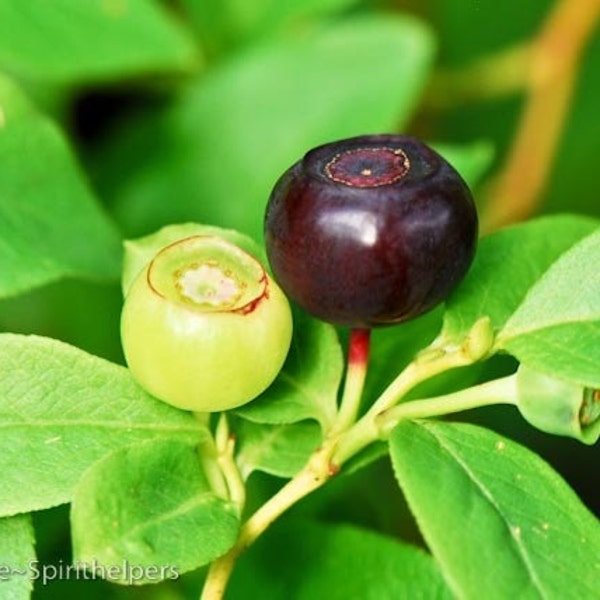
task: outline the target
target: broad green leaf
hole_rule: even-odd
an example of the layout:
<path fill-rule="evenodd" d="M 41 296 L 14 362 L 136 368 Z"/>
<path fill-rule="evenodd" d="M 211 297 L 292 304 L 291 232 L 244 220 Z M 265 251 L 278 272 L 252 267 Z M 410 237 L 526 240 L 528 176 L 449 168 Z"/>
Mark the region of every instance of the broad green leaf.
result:
<path fill-rule="evenodd" d="M 106 279 L 118 279 L 121 257 L 120 236 L 93 196 L 62 134 L 53 123 L 36 111 L 14 84 L 0 75 L 0 296 L 13 295 L 62 277 L 77 276 Z"/>
<path fill-rule="evenodd" d="M 598 221 L 586 217 L 565 215 L 544 217 L 530 222 L 506 228 L 481 240 L 474 262 L 466 278 L 448 300 L 444 317 L 444 334 L 450 342 L 460 343 L 478 319 L 486 315 L 490 317 L 493 327 L 498 330 L 502 328 L 521 303 L 528 292 L 559 257 L 563 253 L 598 227 Z"/>
<path fill-rule="evenodd" d="M 111 581 L 124 584 L 155 583 L 162 579 L 175 579 L 181 574 L 206 564 L 227 551 L 236 541 L 239 528 L 236 506 L 212 493 L 201 468 L 196 449 L 191 445 L 169 440 L 142 443 L 123 448 L 109 455 L 86 471 L 75 491 L 71 513 L 74 559 L 83 563 L 122 567 L 124 562 L 148 569 L 144 576 L 132 582 L 123 571 L 110 576 Z M 164 570 L 160 575 L 149 571 L 153 566 Z"/>
<path fill-rule="evenodd" d="M 317 144 L 353 135 L 393 130 L 403 126 L 410 116 L 425 82 L 431 65 L 433 41 L 429 32 L 421 22 L 408 17 L 353 18 L 307 34 L 298 39 L 276 40 L 241 53 L 190 86 L 167 114 L 151 116 L 112 140 L 113 145 L 95 158 L 104 165 L 105 180 L 102 184 L 108 195 L 116 200 L 117 215 L 129 233 L 136 235 L 155 229 L 167 222 L 193 220 L 238 229 L 258 239 L 262 234 L 264 208 L 271 189 L 282 172 Z"/>
<path fill-rule="evenodd" d="M 19 515 L 0 519 L 0 595 L 3 600 L 26 600 L 30 598 L 32 587 L 30 567 L 36 559 L 34 544 L 34 533 L 30 515 Z"/>
<path fill-rule="evenodd" d="M 431 146 L 445 158 L 460 174 L 470 187 L 475 187 L 480 181 L 491 165 L 494 157 L 494 149 L 493 144 L 483 141 L 462 145 L 454 145 L 432 142 Z"/>
<path fill-rule="evenodd" d="M 375 462 L 389 454 L 389 447 L 387 443 L 382 441 L 383 442 L 378 442 L 372 443 L 362 450 L 353 456 L 344 464 L 340 474 L 345 475 L 351 475 Z"/>
<path fill-rule="evenodd" d="M 283 478 L 292 477 L 303 468 L 311 454 L 318 448 L 322 441 L 321 429 L 318 424 L 312 421 L 275 425 L 256 423 L 240 419 L 235 428 L 236 443 L 238 450 L 236 460 L 243 478 L 247 479 L 252 472 L 261 471 Z"/>
<path fill-rule="evenodd" d="M 595 232 L 585 238 L 560 257 L 529 292 L 499 335 L 498 345 L 516 356 L 520 361 L 538 370 L 592 387 L 600 388 L 600 226 Z"/>
<path fill-rule="evenodd" d="M 261 38 L 276 32 L 288 25 L 297 27 L 304 21 L 340 11 L 357 3 L 357 0 L 254 0 L 250 2 L 246 0 L 180 0 L 201 36 L 203 42 L 207 43 L 216 52 L 220 52 L 253 38 Z"/>
<path fill-rule="evenodd" d="M 112 79 L 141 74 L 151 74 L 161 70 L 181 70 L 191 65 L 195 55 L 195 48 L 187 33 L 172 19 L 156 0 L 56 0 L 50 3 L 43 0 L 28 0 L 24 2 L 0 0 L 0 67 L 28 79 L 34 80 L 76 83 Z"/>
<path fill-rule="evenodd" d="M 84 471 L 93 463 L 115 449 L 138 441 L 168 437 L 192 444 L 201 440 L 209 433 L 190 413 L 175 409 L 155 399 L 141 389 L 125 369 L 55 340 L 33 336 L 2 334 L 0 340 L 0 468 L 3 477 L 0 492 L 0 515 L 7 515 L 45 508 L 70 501 L 74 487 Z"/>
<path fill-rule="evenodd" d="M 332 326 L 311 318 L 299 311 L 294 312 L 294 332 L 290 350 L 282 370 L 272 385 L 257 399 L 234 411 L 239 415 L 251 421 L 274 424 L 283 424 L 309 419 L 317 419 L 325 431 L 330 427 L 337 411 L 337 394 L 343 371 L 343 355 L 335 330 Z"/>
<path fill-rule="evenodd" d="M 517 598 L 593 598 L 597 597 L 600 568 L 600 524 L 554 470 L 539 457 L 523 447 L 488 430 L 471 425 L 425 422 L 403 422 L 391 433 L 390 448 L 395 474 L 428 544 L 437 560 L 444 575 L 457 597 L 494 599 Z"/>
<path fill-rule="evenodd" d="M 277 525 L 240 559 L 231 581 L 228 596 L 233 600 L 241 600 L 251 597 L 259 597 L 263 600 L 313 600 L 317 599 L 346 600 L 450 599 L 452 596 L 432 558 L 421 550 L 390 537 L 351 525 L 334 525 L 301 520 Z"/>

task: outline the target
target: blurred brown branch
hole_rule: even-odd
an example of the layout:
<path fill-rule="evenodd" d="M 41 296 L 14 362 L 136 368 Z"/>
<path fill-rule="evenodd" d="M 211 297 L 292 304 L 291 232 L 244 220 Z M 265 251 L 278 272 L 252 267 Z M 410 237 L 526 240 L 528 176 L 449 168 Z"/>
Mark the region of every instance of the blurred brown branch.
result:
<path fill-rule="evenodd" d="M 482 228 L 484 232 L 526 218 L 537 209 L 551 169 L 574 89 L 583 51 L 594 30 L 600 11 L 600 0 L 560 0 L 551 13 L 531 45 L 531 55 L 528 72 L 528 94 L 516 135 L 505 162 L 498 175 L 488 188 L 486 208 L 483 217 Z"/>

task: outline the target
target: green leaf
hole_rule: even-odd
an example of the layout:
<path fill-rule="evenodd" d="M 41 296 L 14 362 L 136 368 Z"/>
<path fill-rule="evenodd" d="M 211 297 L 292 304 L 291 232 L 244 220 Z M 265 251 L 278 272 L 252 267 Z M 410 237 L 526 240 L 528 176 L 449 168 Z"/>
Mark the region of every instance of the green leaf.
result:
<path fill-rule="evenodd" d="M 494 148 L 491 143 L 484 141 L 480 141 L 462 145 L 456 145 L 437 143 L 434 142 L 430 145 L 438 152 L 456 169 L 471 188 L 475 187 L 486 173 L 492 164 L 494 157 Z"/>
<path fill-rule="evenodd" d="M 343 371 L 343 354 L 334 328 L 330 325 L 309 317 L 301 311 L 294 311 L 294 332 L 290 350 L 282 370 L 272 385 L 254 401 L 235 410 L 237 414 L 253 422 L 276 424 L 290 423 L 307 419 L 317 419 L 325 431 L 332 425 L 337 409 L 337 394 Z"/>
<path fill-rule="evenodd" d="M 559 257 L 581 239 L 598 227 L 598 221 L 586 217 L 565 215 L 544 217 L 527 223 L 506 228 L 481 240 L 474 262 L 466 278 L 448 300 L 444 317 L 444 335 L 449 342 L 461 343 L 477 320 L 484 316 L 489 316 L 493 327 L 497 330 L 502 328 L 521 303 L 528 292 Z"/>
<path fill-rule="evenodd" d="M 101 1 L 55 0 L 51 3 L 41 0 L 29 0 L 25 2 L 2 0 L 0 4 L 0 67 L 28 79 L 47 81 L 75 83 L 121 78 L 128 76 L 154 73 L 161 70 L 179 70 L 191 66 L 196 50 L 187 33 L 173 21 L 156 0 L 109 0 Z"/>
<path fill-rule="evenodd" d="M 2 334 L 0 340 L 0 467 L 3 481 L 0 490 L 0 515 L 7 515 L 50 507 L 71 500 L 73 490 L 82 473 L 93 463 L 111 451 L 135 442 L 166 436 L 191 443 L 204 439 L 209 432 L 189 413 L 175 409 L 151 397 L 134 382 L 127 370 L 55 340 L 33 336 Z"/>
<path fill-rule="evenodd" d="M 239 600 L 250 597 L 259 597 L 264 600 L 288 600 L 292 589 L 294 600 L 313 600 L 317 599 L 340 600 L 356 599 L 365 600 L 389 600 L 426 598 L 439 600 L 453 598 L 431 557 L 421 550 L 392 538 L 351 525 L 334 525 L 301 520 L 277 525 L 271 530 L 240 560 L 232 578 L 228 598 Z"/>
<path fill-rule="evenodd" d="M 217 496 L 211 490 L 201 469 L 197 452 L 193 446 L 170 440 L 147 442 L 120 449 L 97 463 L 85 473 L 75 491 L 71 513 L 74 559 L 89 564 L 122 566 L 123 562 L 147 569 L 144 576 L 132 582 L 126 573 L 121 571 L 110 577 L 111 581 L 126 584 L 154 583 L 162 579 L 173 579 L 184 573 L 207 563 L 226 552 L 236 541 L 239 528 L 237 507 Z M 163 568 L 162 574 L 150 573 L 149 568 Z"/>
<path fill-rule="evenodd" d="M 246 0 L 180 0 L 199 32 L 203 41 L 216 51 L 221 51 L 251 38 L 260 38 L 277 32 L 288 25 L 297 27 L 304 21 L 339 11 L 358 2 L 355 0 L 254 0 L 250 3 Z"/>
<path fill-rule="evenodd" d="M 234 429 L 238 451 L 236 461 L 243 478 L 247 479 L 253 471 L 262 471 L 278 477 L 288 478 L 292 477 L 302 469 L 310 456 L 322 442 L 321 430 L 318 424 L 313 421 L 307 421 L 290 424 L 273 425 L 256 423 L 240 419 Z"/>
<path fill-rule="evenodd" d="M 525 364 L 548 374 L 600 389 L 600 227 L 595 232 L 585 238 L 560 257 L 546 272 L 532 288 L 499 335 L 498 346 L 507 350 Z"/>
<path fill-rule="evenodd" d="M 472 425 L 425 422 L 403 422 L 391 433 L 390 448 L 395 473 L 424 536 L 456 596 L 462 598 L 593 598 L 597 596 L 600 567 L 600 525 L 563 480 L 541 458 L 519 445 L 492 432 Z"/>
<path fill-rule="evenodd" d="M 4 600 L 29 600 L 33 585 L 30 576 L 30 565 L 36 558 L 34 544 L 34 534 L 30 515 L 20 515 L 12 517 L 0 518 L 0 594 Z"/>
<path fill-rule="evenodd" d="M 344 464 L 343 468 L 339 473 L 346 476 L 351 475 L 379 460 L 389 454 L 389 447 L 387 443 L 382 441 L 383 442 L 375 442 L 370 444 L 365 448 L 353 456 Z"/>
<path fill-rule="evenodd" d="M 378 18 L 355 18 L 310 33 L 300 38 L 263 44 L 238 55 L 192 85 L 165 115 L 153 115 L 111 140 L 115 147 L 106 148 L 97 158 L 111 174 L 104 182 L 106 193 L 115 198 L 117 215 L 128 231 L 135 235 L 156 229 L 167 222 L 193 220 L 238 229 L 258 239 L 262 234 L 264 208 L 271 189 L 281 173 L 317 144 L 353 135 L 394 130 L 407 122 L 425 83 L 431 64 L 433 42 L 429 31 L 414 18 L 385 16 Z"/>
<path fill-rule="evenodd" d="M 121 255 L 120 237 L 116 229 L 103 212 L 84 179 L 63 136 L 53 123 L 36 111 L 14 84 L 0 75 L 0 297 L 16 294 L 62 277 L 77 276 L 106 279 L 119 278 Z"/>

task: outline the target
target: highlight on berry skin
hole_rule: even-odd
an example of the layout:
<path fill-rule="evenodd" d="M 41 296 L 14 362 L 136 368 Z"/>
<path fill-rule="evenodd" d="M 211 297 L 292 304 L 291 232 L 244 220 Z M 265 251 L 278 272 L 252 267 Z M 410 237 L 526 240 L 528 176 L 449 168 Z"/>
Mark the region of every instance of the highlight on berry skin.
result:
<path fill-rule="evenodd" d="M 287 295 L 313 316 L 338 325 L 367 328 L 395 324 L 417 317 L 445 300 L 465 276 L 474 257 L 478 231 L 478 218 L 470 190 L 456 170 L 440 155 L 416 138 L 398 135 L 367 135 L 329 143 L 311 150 L 281 176 L 270 195 L 265 218 L 265 239 L 268 258 L 275 277 Z"/>
<path fill-rule="evenodd" d="M 169 244 L 160 250 L 137 276 L 128 291 L 122 313 L 121 330 L 124 353 L 131 372 L 140 385 L 156 397 L 179 408 L 201 412 L 221 411 L 236 407 L 251 401 L 269 386 L 281 369 L 289 348 L 292 332 L 292 317 L 287 299 L 256 258 L 227 240 L 211 235 L 194 235 Z"/>

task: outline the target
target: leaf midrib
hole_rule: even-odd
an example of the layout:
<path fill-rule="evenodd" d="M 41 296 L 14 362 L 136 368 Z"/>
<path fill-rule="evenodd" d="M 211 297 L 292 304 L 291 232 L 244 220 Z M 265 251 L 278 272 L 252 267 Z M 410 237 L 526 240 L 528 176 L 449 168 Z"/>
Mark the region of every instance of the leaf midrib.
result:
<path fill-rule="evenodd" d="M 169 432 L 185 432 L 202 434 L 205 431 L 200 427 L 194 425 L 182 426 L 167 425 L 155 423 L 142 424 L 138 423 L 118 423 L 107 421 L 69 420 L 47 420 L 42 422 L 34 421 L 20 421 L 0 422 L 0 429 L 7 429 L 20 427 L 29 428 L 62 427 L 82 427 L 99 428 L 130 431 L 133 430 L 151 430 Z"/>
<path fill-rule="evenodd" d="M 509 540 L 511 540 L 511 547 L 516 550 L 519 556 L 522 557 L 522 563 L 525 567 L 530 579 L 539 595 L 543 599 L 547 598 L 543 590 L 542 584 L 531 562 L 528 554 L 521 540 L 513 535 L 510 523 L 508 519 L 494 498 L 493 494 L 475 474 L 464 461 L 445 440 L 422 423 L 421 425 L 428 434 L 432 436 L 443 450 L 448 454 L 465 473 L 469 479 L 481 493 L 497 513 L 506 527 Z"/>

